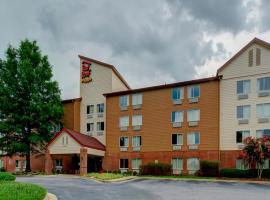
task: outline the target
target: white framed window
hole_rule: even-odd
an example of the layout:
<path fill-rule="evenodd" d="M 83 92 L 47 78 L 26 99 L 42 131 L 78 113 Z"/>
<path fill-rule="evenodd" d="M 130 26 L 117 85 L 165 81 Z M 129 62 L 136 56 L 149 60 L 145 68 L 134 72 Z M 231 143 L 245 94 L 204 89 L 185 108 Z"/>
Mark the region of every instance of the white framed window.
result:
<path fill-rule="evenodd" d="M 189 86 L 188 89 L 188 98 L 196 98 L 200 97 L 200 86 L 198 85 L 192 85 L 194 86 Z"/>
<path fill-rule="evenodd" d="M 264 168 L 265 169 L 269 169 L 269 159 L 266 159 L 264 163 L 263 169 Z"/>
<path fill-rule="evenodd" d="M 119 120 L 119 126 L 122 127 L 128 127 L 129 125 L 129 116 L 122 116 L 124 117 L 120 117 Z"/>
<path fill-rule="evenodd" d="M 20 161 L 18 160 L 16 160 L 15 163 L 16 168 L 20 168 Z"/>
<path fill-rule="evenodd" d="M 183 170 L 183 160 L 180 158 L 172 158 L 172 167 L 173 171 L 177 171 L 176 170 L 180 172 Z"/>
<path fill-rule="evenodd" d="M 120 107 L 125 107 L 129 106 L 129 96 L 127 95 L 122 95 L 124 96 L 120 96 L 119 99 L 119 103 Z"/>
<path fill-rule="evenodd" d="M 192 133 L 188 133 L 188 145 L 196 145 L 200 144 L 200 133 L 198 132 L 190 132 Z"/>
<path fill-rule="evenodd" d="M 182 122 L 183 122 L 183 118 L 184 112 L 182 111 L 173 111 L 172 113 L 171 120 L 173 123 Z"/>
<path fill-rule="evenodd" d="M 270 77 L 264 77 L 262 78 L 258 78 L 257 81 L 257 91 L 261 92 L 264 91 L 269 91 L 270 89 Z"/>
<path fill-rule="evenodd" d="M 244 160 L 240 159 L 236 159 L 236 169 L 245 170 L 249 169 L 247 168 L 249 167 L 245 165 Z"/>
<path fill-rule="evenodd" d="M 270 116 L 270 103 L 266 103 L 262 104 L 258 104 L 256 105 L 257 117 L 260 118 L 269 118 Z"/>
<path fill-rule="evenodd" d="M 142 160 L 139 158 L 133 158 L 132 161 L 132 169 L 136 170 L 139 169 L 142 163 Z"/>
<path fill-rule="evenodd" d="M 141 136 L 133 136 L 132 139 L 132 147 L 140 147 L 142 143 L 141 142 Z"/>
<path fill-rule="evenodd" d="M 87 105 L 87 114 L 93 114 L 94 112 L 94 105 Z"/>
<path fill-rule="evenodd" d="M 104 103 L 100 103 L 102 104 L 97 104 L 97 113 L 103 113 L 104 111 Z"/>
<path fill-rule="evenodd" d="M 120 169 L 128 169 L 129 167 L 129 163 L 128 159 L 124 158 L 120 159 Z"/>
<path fill-rule="evenodd" d="M 97 131 L 104 131 L 104 122 L 97 122 Z"/>
<path fill-rule="evenodd" d="M 58 167 L 62 167 L 63 165 L 62 166 L 63 160 L 61 159 L 56 159 L 55 162 L 55 166 Z"/>
<path fill-rule="evenodd" d="M 237 81 L 237 94 L 246 94 L 250 93 L 250 80 L 240 80 L 242 81 Z"/>
<path fill-rule="evenodd" d="M 132 118 L 132 126 L 141 126 L 142 124 L 142 115 L 133 115 Z"/>
<path fill-rule="evenodd" d="M 172 98 L 175 102 L 175 100 L 180 100 L 184 98 L 184 91 L 182 87 L 176 87 L 172 89 Z"/>
<path fill-rule="evenodd" d="M 183 135 L 178 133 L 174 133 L 176 134 L 172 134 L 172 145 L 183 145 Z"/>
<path fill-rule="evenodd" d="M 94 131 L 94 123 L 87 123 L 87 132 L 91 132 Z"/>
<path fill-rule="evenodd" d="M 250 131 L 237 131 L 236 134 L 236 143 L 243 143 L 244 139 L 250 136 Z"/>
<path fill-rule="evenodd" d="M 122 136 L 121 138 L 120 136 L 119 143 L 120 147 L 128 147 L 129 145 L 129 138 L 126 136 Z"/>
<path fill-rule="evenodd" d="M 200 110 L 198 109 L 191 109 L 193 110 L 188 110 L 187 113 L 188 122 L 195 122 L 200 121 Z"/>
<path fill-rule="evenodd" d="M 250 105 L 240 105 L 242 106 L 237 106 L 237 119 L 249 119 L 250 117 Z"/>
<path fill-rule="evenodd" d="M 133 94 L 132 97 L 132 105 L 134 106 L 138 105 L 142 105 L 142 94 Z"/>
<path fill-rule="evenodd" d="M 256 133 L 256 138 L 261 138 L 265 136 L 270 137 L 270 129 L 266 129 L 262 130 L 257 130 Z"/>
<path fill-rule="evenodd" d="M 0 160 L 0 168 L 1 170 L 4 166 L 3 160 L 1 158 Z"/>
<path fill-rule="evenodd" d="M 198 171 L 200 169 L 200 165 L 199 158 L 188 158 L 187 161 L 187 170 L 190 171 Z"/>

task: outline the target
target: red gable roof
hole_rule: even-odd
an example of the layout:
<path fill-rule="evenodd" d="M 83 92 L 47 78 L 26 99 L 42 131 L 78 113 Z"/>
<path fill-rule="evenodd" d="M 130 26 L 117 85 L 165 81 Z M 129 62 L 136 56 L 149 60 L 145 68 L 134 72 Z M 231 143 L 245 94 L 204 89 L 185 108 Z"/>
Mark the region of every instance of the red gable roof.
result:
<path fill-rule="evenodd" d="M 59 136 L 64 132 L 71 136 L 77 143 L 84 147 L 92 148 L 95 149 L 105 151 L 105 146 L 95 138 L 81 133 L 77 132 L 76 131 L 65 128 L 61 129 L 49 142 L 46 147 L 48 147 L 52 142 L 56 140 L 58 136 Z"/>

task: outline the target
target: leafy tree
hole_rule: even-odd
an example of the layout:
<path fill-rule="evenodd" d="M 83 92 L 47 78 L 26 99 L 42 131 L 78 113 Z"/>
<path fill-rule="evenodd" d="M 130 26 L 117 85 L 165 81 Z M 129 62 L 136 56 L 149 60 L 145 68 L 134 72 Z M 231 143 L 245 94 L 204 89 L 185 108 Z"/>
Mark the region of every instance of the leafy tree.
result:
<path fill-rule="evenodd" d="M 30 162 L 30 155 L 34 153 L 41 152 L 44 148 L 46 143 L 52 136 L 51 129 L 53 125 L 58 124 L 63 112 L 58 84 L 56 81 L 52 81 L 52 66 L 49 64 L 48 57 L 42 55 L 40 50 L 35 40 L 32 42 L 26 39 L 20 43 L 19 47 L 17 48 L 9 46 L 6 52 L 6 59 L 0 59 L 0 131 L 1 135 L 0 140 L 0 149 L 8 156 L 18 155 L 26 157 L 26 171 L 31 171 Z"/>
<path fill-rule="evenodd" d="M 270 138 L 265 136 L 261 138 L 247 137 L 244 141 L 244 147 L 240 154 L 239 158 L 243 159 L 245 165 L 252 169 L 257 168 L 257 170 L 258 178 L 261 179 L 264 166 L 266 160 L 270 158 Z"/>

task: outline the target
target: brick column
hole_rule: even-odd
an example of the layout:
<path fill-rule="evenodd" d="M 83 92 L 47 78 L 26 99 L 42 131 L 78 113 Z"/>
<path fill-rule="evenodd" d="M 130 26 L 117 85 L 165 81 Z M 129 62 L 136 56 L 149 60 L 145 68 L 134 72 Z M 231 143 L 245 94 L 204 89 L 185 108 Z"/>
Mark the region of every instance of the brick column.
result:
<path fill-rule="evenodd" d="M 52 170 L 53 166 L 52 158 L 50 154 L 50 151 L 48 150 L 46 150 L 45 157 L 45 174 L 48 175 L 52 174 Z"/>
<path fill-rule="evenodd" d="M 80 175 L 82 176 L 87 174 L 87 161 L 88 157 L 87 159 L 88 155 L 87 152 L 87 148 L 82 147 L 80 150 Z"/>

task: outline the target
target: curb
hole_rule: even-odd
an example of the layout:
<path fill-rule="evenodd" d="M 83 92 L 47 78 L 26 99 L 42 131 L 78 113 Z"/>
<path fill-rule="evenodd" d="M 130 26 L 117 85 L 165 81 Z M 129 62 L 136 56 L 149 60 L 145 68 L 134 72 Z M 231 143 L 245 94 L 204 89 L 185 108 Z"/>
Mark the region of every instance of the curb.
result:
<path fill-rule="evenodd" d="M 47 192 L 46 198 L 45 196 L 44 200 L 57 200 L 57 198 L 54 194 L 48 193 Z"/>

